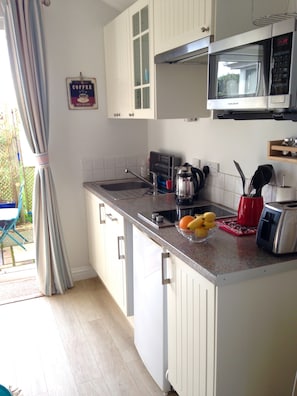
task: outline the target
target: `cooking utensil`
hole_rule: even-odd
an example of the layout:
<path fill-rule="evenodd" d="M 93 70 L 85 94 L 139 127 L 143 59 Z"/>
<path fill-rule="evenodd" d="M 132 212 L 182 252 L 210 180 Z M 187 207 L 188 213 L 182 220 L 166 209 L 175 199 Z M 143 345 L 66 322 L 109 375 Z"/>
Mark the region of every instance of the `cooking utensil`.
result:
<path fill-rule="evenodd" d="M 240 175 L 242 181 L 243 195 L 243 196 L 247 195 L 245 193 L 245 188 L 246 178 L 243 172 L 241 167 L 240 167 L 239 163 L 234 160 L 233 161 Z"/>
<path fill-rule="evenodd" d="M 260 196 L 262 187 L 265 183 L 265 180 L 264 175 L 262 169 L 258 167 L 252 179 L 252 185 L 253 187 L 256 191 L 254 195 L 255 196 Z"/>
<path fill-rule="evenodd" d="M 263 175 L 264 181 L 263 179 L 264 184 L 259 188 L 258 192 L 256 192 L 257 195 L 255 196 L 261 196 L 262 194 L 262 190 L 263 186 L 269 183 L 273 175 L 273 166 L 269 164 L 265 165 L 261 165 L 257 168 L 260 169 L 261 169 Z"/>
<path fill-rule="evenodd" d="M 264 165 L 260 165 L 255 172 L 251 180 L 248 190 L 248 196 L 252 196 L 252 192 L 255 188 L 256 192 L 253 196 L 258 197 L 262 195 L 262 190 L 263 186 L 269 183 L 272 177 L 273 173 L 273 169 L 272 165 L 268 164 Z"/>

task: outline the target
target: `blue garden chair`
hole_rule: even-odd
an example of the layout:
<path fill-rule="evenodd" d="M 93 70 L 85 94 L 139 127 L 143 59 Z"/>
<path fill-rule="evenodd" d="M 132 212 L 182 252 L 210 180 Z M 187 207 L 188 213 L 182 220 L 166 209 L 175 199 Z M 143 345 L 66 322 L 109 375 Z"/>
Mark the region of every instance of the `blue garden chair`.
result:
<path fill-rule="evenodd" d="M 16 230 L 16 225 L 21 213 L 22 205 L 23 197 L 22 199 L 24 185 L 21 185 L 19 195 L 18 202 L 18 206 L 15 208 L 0 208 L 0 230 L 2 233 L 0 237 L 0 245 L 4 241 L 7 236 L 14 241 L 17 245 L 21 247 L 25 250 L 24 242 L 28 242 L 28 240 Z M 14 234 L 20 238 L 18 239 L 15 238 Z"/>

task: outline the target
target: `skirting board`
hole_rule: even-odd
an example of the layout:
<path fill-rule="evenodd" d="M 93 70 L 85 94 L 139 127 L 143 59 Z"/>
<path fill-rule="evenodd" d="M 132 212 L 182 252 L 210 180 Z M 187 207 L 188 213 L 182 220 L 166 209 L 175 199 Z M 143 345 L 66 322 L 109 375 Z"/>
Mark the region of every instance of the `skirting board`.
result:
<path fill-rule="evenodd" d="M 73 268 L 71 269 L 73 280 L 76 281 L 88 279 L 98 276 L 94 270 L 91 266 L 81 266 L 83 267 L 79 267 Z"/>

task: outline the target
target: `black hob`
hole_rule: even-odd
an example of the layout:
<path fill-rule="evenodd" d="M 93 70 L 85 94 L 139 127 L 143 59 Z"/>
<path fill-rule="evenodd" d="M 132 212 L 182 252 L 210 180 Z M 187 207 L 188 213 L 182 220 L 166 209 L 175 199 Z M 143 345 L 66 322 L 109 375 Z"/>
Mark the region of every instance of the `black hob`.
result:
<path fill-rule="evenodd" d="M 213 204 L 209 204 L 205 205 L 190 207 L 186 207 L 178 206 L 174 209 L 162 211 L 157 211 L 152 213 L 144 212 L 138 213 L 138 216 L 156 228 L 160 228 L 174 226 L 176 222 L 180 220 L 183 216 L 187 215 L 191 215 L 202 214 L 208 211 L 211 211 L 217 214 L 216 215 L 217 219 L 222 218 L 226 218 L 230 217 L 235 216 L 235 213 L 220 206 Z"/>

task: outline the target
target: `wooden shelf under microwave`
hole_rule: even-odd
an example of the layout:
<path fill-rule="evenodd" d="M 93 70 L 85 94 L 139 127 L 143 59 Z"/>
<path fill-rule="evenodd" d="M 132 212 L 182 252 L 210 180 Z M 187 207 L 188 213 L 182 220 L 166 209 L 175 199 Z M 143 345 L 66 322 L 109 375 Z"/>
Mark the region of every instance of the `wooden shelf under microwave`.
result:
<path fill-rule="evenodd" d="M 296 157 L 291 157 L 293 156 L 289 155 L 286 156 L 282 154 L 283 151 L 287 151 L 291 153 L 296 153 L 296 156 L 297 154 L 297 147 L 283 146 L 282 145 L 282 141 L 284 140 L 279 140 L 275 141 L 269 141 L 268 144 L 268 159 L 278 161 L 294 163 L 297 163 L 297 156 Z"/>

